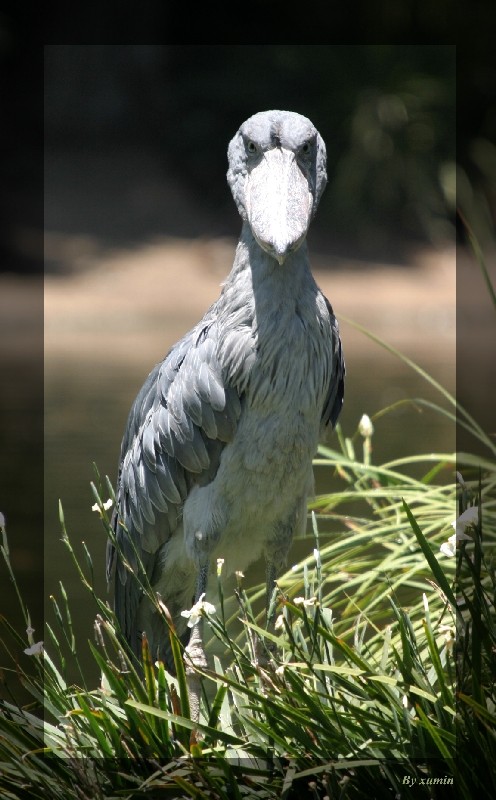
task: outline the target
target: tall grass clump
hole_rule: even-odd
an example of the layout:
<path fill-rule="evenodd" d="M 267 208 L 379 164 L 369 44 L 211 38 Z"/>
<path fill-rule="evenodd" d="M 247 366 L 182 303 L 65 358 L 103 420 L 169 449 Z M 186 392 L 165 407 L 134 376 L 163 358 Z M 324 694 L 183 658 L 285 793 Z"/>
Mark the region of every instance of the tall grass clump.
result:
<path fill-rule="evenodd" d="M 495 686 L 496 625 L 494 621 L 496 513 L 496 445 L 449 393 L 415 364 L 396 353 L 438 392 L 439 403 L 415 398 L 415 405 L 464 426 L 487 450 L 486 458 L 450 453 L 432 453 L 373 463 L 374 422 L 381 413 L 363 418 L 349 437 L 339 428 L 336 448 L 321 447 L 315 463 L 332 481 L 333 491 L 316 497 L 309 507 L 311 536 L 307 556 L 282 576 L 272 599 L 277 611 L 274 630 L 265 630 L 263 613 L 257 611 L 264 587 L 246 587 L 243 575 L 237 575 L 235 620 L 228 614 L 221 566 L 219 562 L 217 611 L 203 610 L 209 632 L 226 655 L 213 658 L 203 677 L 204 692 L 199 723 L 191 721 L 181 645 L 169 620 L 176 675 L 152 660 L 145 636 L 140 667 L 123 645 L 113 612 L 95 589 L 92 556 L 85 544 L 79 557 L 66 529 L 62 507 L 60 513 L 62 537 L 95 610 L 94 635 L 87 645 L 102 677 L 100 686 L 88 685 L 82 670 L 79 682 L 69 684 L 65 677 L 69 658 L 77 664 L 82 645 L 76 641 L 71 622 L 70 599 L 62 583 L 53 603 L 54 623 L 47 624 L 44 644 L 34 641 L 29 612 L 19 594 L 26 630 L 17 631 L 3 618 L 3 695 L 0 711 L 0 795 L 11 800 L 48 797 L 57 799 L 166 797 L 175 798 L 391 798 L 494 797 L 496 791 Z M 98 475 L 92 489 L 105 531 L 112 538 L 105 495 L 113 499 L 112 487 Z M 33 699 L 22 706 L 10 688 L 15 676 Z M 11 581 L 15 583 L 4 525 L 2 552 Z M 167 621 L 169 613 L 147 586 L 143 587 Z M 332 523 L 333 534 L 323 534 L 324 523 Z"/>

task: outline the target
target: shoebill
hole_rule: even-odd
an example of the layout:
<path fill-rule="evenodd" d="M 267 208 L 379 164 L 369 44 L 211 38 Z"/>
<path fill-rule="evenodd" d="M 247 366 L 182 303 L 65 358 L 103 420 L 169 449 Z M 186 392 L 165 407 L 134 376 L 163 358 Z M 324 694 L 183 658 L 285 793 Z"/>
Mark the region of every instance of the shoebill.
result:
<path fill-rule="evenodd" d="M 115 611 L 124 637 L 139 658 L 142 633 L 146 632 L 153 656 L 172 666 L 168 628 L 164 620 L 140 589 L 141 570 L 169 611 L 177 631 L 186 646 L 184 656 L 192 687 L 195 667 L 205 667 L 201 618 L 190 629 L 181 613 L 208 592 L 208 580 L 219 558 L 224 558 L 223 575 L 242 570 L 263 554 L 266 560 L 267 602 L 285 562 L 294 535 L 305 528 L 307 498 L 313 487 L 312 461 L 320 439 L 336 424 L 343 402 L 345 370 L 337 321 L 330 304 L 318 287 L 310 271 L 306 235 L 326 184 L 326 155 L 324 142 L 310 120 L 297 113 L 273 110 L 255 114 L 242 124 L 229 145 L 227 179 L 243 224 L 232 267 L 218 298 L 195 327 L 182 338 L 152 370 L 132 405 L 122 443 L 114 518 L 117 553 L 110 542 L 107 557 L 108 578 L 114 570 Z M 198 684 L 195 703 L 198 716 Z"/>

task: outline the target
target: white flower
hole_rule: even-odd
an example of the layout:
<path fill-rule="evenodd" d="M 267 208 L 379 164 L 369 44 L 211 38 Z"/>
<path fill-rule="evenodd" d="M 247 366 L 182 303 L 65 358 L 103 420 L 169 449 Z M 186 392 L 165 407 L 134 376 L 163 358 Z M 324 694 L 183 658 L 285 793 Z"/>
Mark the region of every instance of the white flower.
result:
<path fill-rule="evenodd" d="M 302 597 L 296 597 L 293 601 L 294 605 L 302 605 L 306 607 L 309 607 L 314 606 L 317 602 L 317 598 L 315 597 L 307 598 L 309 599 Z"/>
<path fill-rule="evenodd" d="M 224 563 L 224 558 L 218 558 L 217 561 L 217 576 L 220 576 L 222 571 L 222 567 Z"/>
<path fill-rule="evenodd" d="M 455 534 L 440 546 L 440 552 L 449 557 L 453 557 L 456 552 L 456 536 Z"/>
<path fill-rule="evenodd" d="M 43 641 L 39 641 L 24 650 L 24 653 L 29 656 L 34 655 L 41 655 L 43 652 Z"/>
<path fill-rule="evenodd" d="M 103 502 L 102 507 L 105 511 L 111 508 L 113 504 L 113 500 L 109 498 L 107 501 Z M 101 514 L 101 509 L 100 504 L 96 503 L 92 506 L 91 510 L 96 512 L 100 512 Z"/>
<path fill-rule="evenodd" d="M 276 630 L 280 630 L 284 629 L 284 618 L 282 614 L 280 614 L 276 619 L 275 623 L 274 624 L 274 629 Z"/>
<path fill-rule="evenodd" d="M 242 586 L 243 580 L 245 577 L 244 573 L 240 570 L 236 570 L 235 573 L 237 588 L 238 592 L 242 590 Z"/>
<path fill-rule="evenodd" d="M 358 428 L 361 435 L 365 438 L 370 438 L 374 432 L 374 427 L 372 422 L 370 418 L 367 414 L 363 414 L 359 422 Z"/>
<path fill-rule="evenodd" d="M 29 638 L 34 632 L 36 630 L 29 625 L 27 629 L 26 628 L 26 633 L 28 636 Z"/>
<path fill-rule="evenodd" d="M 205 593 L 202 593 L 197 601 L 191 609 L 182 611 L 180 615 L 188 619 L 188 627 L 192 628 L 199 621 L 202 616 L 209 615 L 215 613 L 215 606 L 208 602 L 203 600 Z"/>
<path fill-rule="evenodd" d="M 474 506 L 466 509 L 457 519 L 453 521 L 452 526 L 454 528 L 457 540 L 470 539 L 471 537 L 466 535 L 465 532 L 466 527 L 478 524 L 478 507 Z"/>
<path fill-rule="evenodd" d="M 457 543 L 464 540 L 471 540 L 472 537 L 466 534 L 465 529 L 469 526 L 478 524 L 478 507 L 468 507 L 457 519 L 453 521 L 452 526 L 456 532 L 441 545 L 440 550 L 443 554 L 449 557 L 455 556 Z"/>

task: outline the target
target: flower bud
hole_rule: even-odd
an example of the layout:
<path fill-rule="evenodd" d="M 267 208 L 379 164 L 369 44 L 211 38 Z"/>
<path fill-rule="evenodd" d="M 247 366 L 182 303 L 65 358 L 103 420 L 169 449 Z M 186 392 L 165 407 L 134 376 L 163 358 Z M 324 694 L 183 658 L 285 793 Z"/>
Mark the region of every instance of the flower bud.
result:
<path fill-rule="evenodd" d="M 365 438 L 371 437 L 374 432 L 374 427 L 372 422 L 370 418 L 367 414 L 363 414 L 361 418 L 358 426 L 360 434 Z"/>

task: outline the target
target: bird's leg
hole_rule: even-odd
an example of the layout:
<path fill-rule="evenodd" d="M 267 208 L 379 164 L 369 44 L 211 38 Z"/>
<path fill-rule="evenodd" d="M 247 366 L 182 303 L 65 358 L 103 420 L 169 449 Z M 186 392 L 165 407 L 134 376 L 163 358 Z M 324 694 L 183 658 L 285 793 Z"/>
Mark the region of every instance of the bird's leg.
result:
<path fill-rule="evenodd" d="M 198 669 L 203 670 L 207 668 L 207 659 L 204 651 L 203 636 L 204 621 L 202 616 L 200 615 L 191 628 L 190 638 L 184 652 L 185 670 L 186 675 L 190 708 L 191 719 L 195 722 L 199 722 L 200 710 L 200 700 L 202 687 L 201 682 L 201 678 L 197 671 Z M 199 602 L 201 597 L 205 594 L 208 580 L 208 564 L 204 564 L 199 568 L 195 598 L 195 603 Z"/>
<path fill-rule="evenodd" d="M 272 535 L 266 545 L 265 553 L 266 561 L 266 630 L 271 634 L 275 633 L 276 610 L 276 603 L 271 601 L 277 586 L 276 581 L 286 562 L 286 558 L 293 538 L 294 532 L 305 518 L 304 509 L 305 497 L 292 512 L 287 520 L 280 524 L 273 530 Z M 263 647 L 259 642 L 259 662 L 267 666 L 269 662 L 271 653 L 277 648 L 270 642 Z"/>
<path fill-rule="evenodd" d="M 274 591 L 276 587 L 276 580 L 278 572 L 273 561 L 267 558 L 266 567 L 266 630 L 271 633 L 274 631 L 275 619 L 275 614 L 276 604 L 271 602 Z M 271 652 L 274 648 L 271 643 L 263 643 L 257 636 L 256 645 L 256 655 L 258 663 L 265 668 L 268 664 L 269 660 L 267 651 Z"/>
<path fill-rule="evenodd" d="M 276 611 L 276 604 L 271 602 L 274 591 L 276 587 L 277 570 L 273 562 L 267 560 L 266 567 L 266 629 L 273 633 L 275 623 Z"/>

